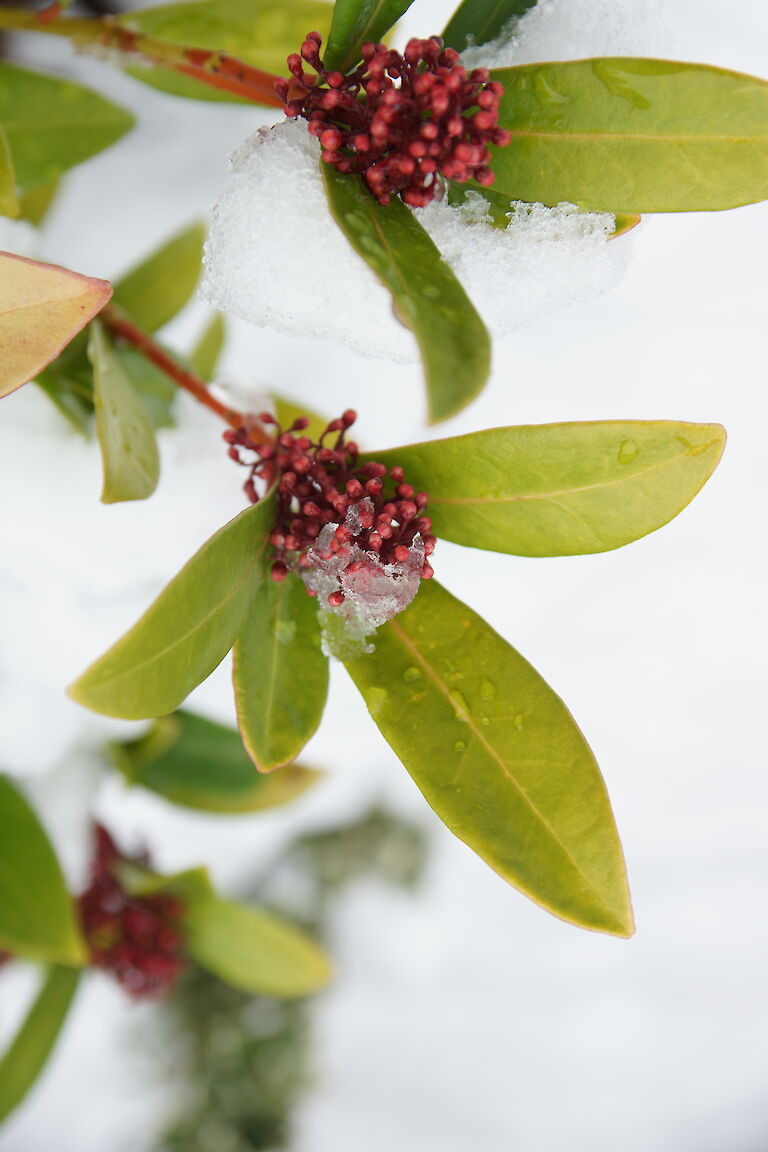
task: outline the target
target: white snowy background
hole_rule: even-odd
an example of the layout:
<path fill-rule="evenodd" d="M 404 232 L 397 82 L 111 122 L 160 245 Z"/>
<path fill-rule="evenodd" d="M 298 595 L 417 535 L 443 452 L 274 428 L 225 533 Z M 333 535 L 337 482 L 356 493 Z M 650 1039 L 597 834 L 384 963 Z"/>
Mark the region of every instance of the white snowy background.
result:
<path fill-rule="evenodd" d="M 343 903 L 335 927 L 336 984 L 317 1006 L 316 1080 L 297 1117 L 294 1152 L 616 1152 L 764 1152 L 768 1145 L 768 780 L 765 739 L 768 418 L 764 273 L 767 208 L 763 205 L 722 213 L 655 217 L 619 243 L 633 250 L 623 282 L 609 293 L 540 320 L 496 343 L 493 381 L 471 409 L 432 435 L 502 424 L 610 418 L 666 418 L 724 422 L 730 435 L 723 463 L 694 504 L 670 526 L 623 550 L 593 557 L 533 561 L 440 545 L 434 560 L 442 582 L 476 608 L 540 670 L 571 708 L 603 767 L 626 851 L 639 931 L 629 943 L 579 931 L 548 916 L 509 888 L 437 822 L 373 725 L 343 670 L 336 668 L 325 722 L 305 758 L 330 769 L 326 782 L 290 810 L 229 820 L 182 812 L 100 775 L 96 741 L 132 727 L 93 718 L 65 700 L 62 688 L 124 629 L 207 535 L 241 507 L 241 474 L 226 461 L 215 420 L 182 402 L 180 431 L 163 435 L 163 479 L 147 505 L 101 507 L 99 462 L 32 386 L 2 402 L 0 432 L 0 764 L 30 784 L 74 876 L 82 872 L 82 826 L 88 802 L 124 839 L 147 838 L 163 868 L 208 861 L 219 884 L 230 887 L 298 829 L 323 826 L 382 797 L 429 829 L 432 851 L 427 880 L 416 898 L 362 885 Z M 213 204 L 225 180 L 227 155 L 272 112 L 176 100 L 151 91 L 58 45 L 25 42 L 26 57 L 76 75 L 140 111 L 140 127 L 119 145 L 73 172 L 38 243 L 45 258 L 109 278 Z M 0 1152 L 143 1152 L 169 1106 L 166 1085 L 149 1067 L 154 1009 L 132 1006 L 107 980 L 94 976 L 85 989 L 42 1085 L 0 1134 Z M 665 0 L 649 20 L 646 3 L 556 0 L 530 30 L 529 58 L 641 51 L 768 74 L 768 11 L 763 0 Z M 342 345 L 237 325 L 226 352 L 226 376 L 273 387 L 334 413 L 352 404 L 360 410 L 359 437 L 373 447 L 425 437 L 419 366 L 366 360 Z M 8 1035 L 32 988 L 32 973 L 9 969 L 0 978 L 0 1034 Z M 225 665 L 194 696 L 194 706 L 224 720 L 232 717 Z M 443 0 L 416 0 L 403 29 L 423 35 L 440 28 L 449 13 Z M 333 269 L 306 272 L 292 286 L 306 309 L 333 291 Z M 167 332 L 183 348 L 205 314 L 197 304 Z M 287 213 L 284 223 L 298 246 L 316 221 Z"/>

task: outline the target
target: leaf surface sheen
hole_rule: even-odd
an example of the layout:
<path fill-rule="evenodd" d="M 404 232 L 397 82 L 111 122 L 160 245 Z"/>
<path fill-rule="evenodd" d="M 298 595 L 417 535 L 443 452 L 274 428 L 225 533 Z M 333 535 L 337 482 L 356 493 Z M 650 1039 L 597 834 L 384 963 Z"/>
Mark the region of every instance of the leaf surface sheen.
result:
<path fill-rule="evenodd" d="M 341 174 L 329 164 L 321 165 L 332 214 L 350 243 L 392 294 L 397 316 L 415 334 L 424 366 L 430 424 L 444 420 L 465 408 L 484 387 L 490 371 L 490 336 L 466 292 L 416 217 L 396 195 L 386 207 L 379 204 L 357 177 Z"/>
<path fill-rule="evenodd" d="M 134 124 L 133 116 L 96 92 L 69 81 L 31 71 L 5 61 L 0 61 L 0 122 L 5 130 L 13 158 L 18 186 L 22 188 L 54 180 L 67 170 L 106 148 L 122 137 Z"/>
<path fill-rule="evenodd" d="M 669 522 L 691 501 L 716 468 L 725 444 L 725 431 L 720 425 L 662 421 L 608 421 L 522 426 L 494 429 L 364 455 L 387 465 L 402 464 L 409 483 L 429 494 L 428 512 L 435 535 L 463 545 L 531 557 L 578 555 L 607 551 L 632 542 Z"/>
<path fill-rule="evenodd" d="M 339 70 L 346 73 L 361 60 L 361 47 L 366 41 L 379 42 L 408 9 L 414 0 L 336 0 L 333 10 L 333 17 L 323 60 L 326 70 Z"/>
<path fill-rule="evenodd" d="M 536 5 L 537 0 L 463 0 L 444 29 L 442 37 L 446 46 L 462 53 L 467 47 L 483 45 L 497 38 L 514 20 L 519 18 Z"/>
<path fill-rule="evenodd" d="M 64 878 L 53 848 L 44 829 L 30 805 L 8 777 L 0 775 L 0 948 L 30 959 L 79 965 L 85 961 L 84 947 Z"/>
<path fill-rule="evenodd" d="M 764 199 L 768 193 L 768 81 L 710 66 L 651 59 L 614 57 L 589 60 L 536 64 L 492 71 L 491 77 L 505 85 L 498 123 L 513 134 L 510 145 L 491 149 L 496 191 L 513 199 L 555 205 L 567 200 L 585 210 L 618 212 L 623 214 L 724 209 Z"/>
<path fill-rule="evenodd" d="M 101 451 L 103 472 L 102 503 L 109 503 L 145 499 L 153 493 L 158 483 L 160 468 L 159 452 L 151 420 L 144 405 L 135 390 L 102 325 L 95 320 L 90 328 L 88 353 L 92 366 L 97 435 Z"/>
<path fill-rule="evenodd" d="M 155 718 L 173 712 L 192 690 L 215 669 L 233 645 L 248 614 L 264 572 L 265 556 L 274 519 L 274 493 L 238 514 L 205 543 L 164 590 L 136 625 L 96 662 L 69 688 L 70 697 L 97 712 L 129 719 Z"/>
<path fill-rule="evenodd" d="M 621 936 L 631 935 L 633 924 L 622 853 L 605 787 L 592 753 L 564 704 L 533 668 L 481 618 L 432 580 L 424 581 L 412 605 L 377 632 L 375 653 L 344 662 L 379 728 L 437 814 L 456 835 L 511 884 L 562 919 L 587 928 Z"/>
<path fill-rule="evenodd" d="M 8 394 L 31 380 L 58 356 L 62 351 L 108 301 L 113 290 L 107 281 L 84 276 L 61 267 L 31 260 L 0 251 L 0 397 Z"/>
<path fill-rule="evenodd" d="M 245 748 L 259 771 L 268 772 L 295 759 L 320 724 L 328 691 L 328 659 L 322 652 L 316 601 L 308 596 L 301 580 L 292 572 L 280 584 L 268 578 L 263 581 L 244 626 L 234 646 L 233 677 L 238 723 Z"/>

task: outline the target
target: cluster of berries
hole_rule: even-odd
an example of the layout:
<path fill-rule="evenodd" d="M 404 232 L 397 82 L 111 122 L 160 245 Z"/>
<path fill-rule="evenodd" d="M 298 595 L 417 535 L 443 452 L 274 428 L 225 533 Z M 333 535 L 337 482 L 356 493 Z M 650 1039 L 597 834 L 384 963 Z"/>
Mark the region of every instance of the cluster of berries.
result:
<path fill-rule="evenodd" d="M 290 569 L 301 572 L 315 563 L 311 551 L 327 524 L 337 525 L 326 546 L 331 554 L 347 554 L 355 544 L 363 552 L 374 553 L 382 565 L 407 563 L 415 540 L 422 540 L 425 556 L 420 573 L 421 578 L 430 578 L 434 572 L 427 559 L 437 543 L 431 532 L 431 521 L 424 515 L 429 497 L 405 482 L 403 469 L 369 461 L 360 462 L 358 445 L 345 439 L 347 431 L 356 420 L 356 412 L 348 409 L 341 418 L 331 421 L 317 442 L 302 433 L 310 422 L 300 417 L 285 432 L 270 413 L 260 413 L 259 424 L 276 428 L 275 439 L 261 439 L 246 427 L 224 432 L 231 458 L 251 469 L 244 487 L 250 501 L 255 502 L 276 482 L 278 514 L 271 540 L 277 553 L 271 572 L 273 580 L 282 581 Z M 336 608 L 345 600 L 342 591 L 333 591 L 329 597 L 329 605 Z M 389 495 L 385 491 L 387 476 L 395 490 Z M 333 446 L 325 446 L 325 439 L 336 434 Z"/>
<path fill-rule="evenodd" d="M 168 893 L 158 893 L 141 897 L 129 895 L 119 877 L 117 867 L 124 858 L 109 833 L 103 827 L 95 825 L 95 849 L 89 886 L 79 899 L 80 920 L 93 965 L 112 972 L 123 987 L 136 999 L 168 993 L 185 966 L 182 934 L 180 928 L 183 904 Z"/>
<path fill-rule="evenodd" d="M 439 176 L 461 183 L 472 179 L 484 186 L 493 183 L 488 144 L 502 146 L 509 143 L 511 134 L 497 126 L 502 84 L 489 80 L 488 69 L 475 69 L 468 74 L 453 49 L 443 47 L 439 37 L 409 40 L 403 55 L 380 44 L 365 43 L 362 48 L 363 63 L 347 75 L 324 69 L 319 51 L 322 42 L 319 33 L 309 33 L 299 54 L 290 55 L 287 62 L 293 80 L 281 80 L 275 85 L 288 117 L 307 118 L 310 132 L 320 139 L 323 160 L 344 173 L 359 173 L 378 202 L 386 205 L 393 193 L 415 208 L 427 205 L 441 189 Z M 316 71 L 316 77 L 304 71 L 303 61 Z"/>

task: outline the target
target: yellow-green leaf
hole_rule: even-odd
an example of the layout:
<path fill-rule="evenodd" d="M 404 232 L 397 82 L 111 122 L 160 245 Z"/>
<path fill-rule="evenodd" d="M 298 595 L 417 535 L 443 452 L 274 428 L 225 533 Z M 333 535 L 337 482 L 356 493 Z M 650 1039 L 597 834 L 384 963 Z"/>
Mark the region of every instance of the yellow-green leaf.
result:
<path fill-rule="evenodd" d="M 484 430 L 462 436 L 366 454 L 387 465 L 402 464 L 409 483 L 429 494 L 428 512 L 437 536 L 468 546 L 527 556 L 556 556 L 595 553 L 617 548 L 652 532 L 670 521 L 691 501 L 715 469 L 725 445 L 725 429 L 715 424 L 701 425 L 670 421 L 610 421 L 522 426 Z"/>
<path fill-rule="evenodd" d="M 0 948 L 30 959 L 76 965 L 85 962 L 85 953 L 72 902 L 58 861 L 46 833 L 30 805 L 8 777 L 0 776 Z"/>
<path fill-rule="evenodd" d="M 375 652 L 345 662 L 376 723 L 428 801 L 447 826 L 511 884 L 560 918 L 581 926 L 619 936 L 631 935 L 633 924 L 622 853 L 605 786 L 592 753 L 562 701 L 531 666 L 479 616 L 431 580 L 425 581 L 412 605 L 377 632 Z"/>
<path fill-rule="evenodd" d="M 724 209 L 764 199 L 768 194 L 768 82 L 754 77 L 704 65 L 637 58 L 607 58 L 531 65 L 494 71 L 491 77 L 505 85 L 498 121 L 513 134 L 510 145 L 493 149 L 494 190 L 511 198 L 554 205 L 567 200 L 586 210 L 638 213 Z"/>
<path fill-rule="evenodd" d="M 216 312 L 206 326 L 196 344 L 190 356 L 190 364 L 194 372 L 206 382 L 210 382 L 213 378 L 226 340 L 226 323 L 222 313 Z"/>
<path fill-rule="evenodd" d="M 5 1054 L 0 1059 L 0 1124 L 22 1102 L 42 1072 L 58 1038 L 73 1001 L 80 975 L 76 969 L 55 966 L 50 969 L 35 1000 Z"/>
<path fill-rule="evenodd" d="M 160 460 L 152 422 L 115 353 L 101 324 L 96 320 L 91 326 L 88 353 L 93 368 L 94 396 L 97 434 L 101 451 L 103 473 L 102 502 L 107 503 L 145 499 L 154 492 L 159 478 Z"/>
<path fill-rule="evenodd" d="M 87 670 L 69 689 L 70 696 L 80 704 L 104 714 L 131 719 L 156 718 L 176 710 L 189 693 L 217 667 L 234 643 L 244 623 L 264 572 L 265 559 L 275 514 L 273 494 L 240 513 L 202 546 L 131 630 Z"/>
<path fill-rule="evenodd" d="M 0 123 L 0 215 L 14 217 L 19 216 L 20 208 L 16 193 L 16 181 L 12 158 L 6 134 Z"/>
<path fill-rule="evenodd" d="M 32 379 L 53 360 L 109 300 L 112 290 L 108 282 L 84 276 L 61 267 L 37 262 L 7 253 L 0 253 L 0 396 L 4 396 Z"/>
<path fill-rule="evenodd" d="M 183 230 L 125 275 L 114 283 L 114 300 L 126 311 L 137 326 L 145 331 L 154 332 L 173 318 L 189 300 L 196 288 L 202 269 L 202 253 L 206 230 L 202 224 L 196 223 Z"/>
<path fill-rule="evenodd" d="M 320 723 L 328 691 L 328 659 L 322 651 L 316 601 L 309 597 L 300 578 L 291 572 L 280 584 L 268 578 L 261 585 L 233 650 L 233 676 L 238 724 L 246 750 L 259 770 L 265 772 L 289 763 L 299 754 Z"/>
<path fill-rule="evenodd" d="M 322 164 L 322 169 L 331 212 L 352 246 L 391 292 L 399 319 L 412 330 L 418 342 L 425 371 L 430 423 L 446 420 L 466 407 L 484 387 L 490 370 L 490 336 L 465 291 L 415 216 L 396 195 L 387 206 L 380 205 L 364 186 L 359 177 L 340 174 L 332 165 Z"/>

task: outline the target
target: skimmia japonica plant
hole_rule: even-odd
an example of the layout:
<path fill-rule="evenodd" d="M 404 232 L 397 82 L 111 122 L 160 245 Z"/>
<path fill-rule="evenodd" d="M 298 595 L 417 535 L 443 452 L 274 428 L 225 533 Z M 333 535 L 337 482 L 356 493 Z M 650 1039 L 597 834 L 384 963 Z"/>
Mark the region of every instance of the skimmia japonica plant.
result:
<path fill-rule="evenodd" d="M 619 548 L 667 524 L 691 501 L 717 465 L 725 439 L 720 425 L 643 420 L 508 426 L 370 451 L 351 437 L 357 412 L 367 401 L 360 378 L 349 380 L 348 409 L 330 421 L 274 395 L 269 410 L 240 411 L 213 387 L 225 322 L 215 316 L 192 350 L 172 351 L 156 335 L 194 293 L 203 261 L 203 227 L 193 225 L 113 283 L 11 253 L 0 253 L 0 396 L 35 381 L 76 429 L 99 440 L 105 503 L 147 499 L 160 479 L 156 429 L 173 427 L 175 393 L 182 388 L 225 424 L 220 467 L 242 468 L 246 507 L 201 547 L 132 628 L 69 688 L 76 702 L 108 716 L 155 722 L 137 738 L 111 749 L 123 776 L 176 804 L 220 813 L 251 812 L 290 801 L 316 778 L 295 760 L 322 720 L 331 657 L 343 662 L 379 729 L 443 822 L 510 883 L 565 921 L 621 937 L 634 930 L 623 858 L 603 780 L 590 749 L 560 698 L 506 640 L 440 584 L 440 540 L 526 558 L 584 555 Z M 610 245 L 644 213 L 724 209 L 761 200 L 768 192 L 768 86 L 760 79 L 703 65 L 622 56 L 497 68 L 498 54 L 534 0 L 464 0 L 440 34 L 389 46 L 409 0 L 187 0 L 111 18 L 79 18 L 60 5 L 0 8 L 0 31 L 63 37 L 174 96 L 259 104 L 281 123 L 258 131 L 236 154 L 210 229 L 202 294 L 214 304 L 266 325 L 277 321 L 272 296 L 282 284 L 312 286 L 313 306 L 331 308 L 346 326 L 347 272 L 312 260 L 316 234 L 390 296 L 395 314 L 419 347 L 432 423 L 457 414 L 483 389 L 491 368 L 491 336 L 440 237 L 449 225 L 467 251 L 513 233 L 527 218 L 590 223 L 599 245 Z M 0 1119 L 17 1106 L 46 1060 L 86 965 L 110 972 L 132 996 L 161 996 L 191 959 L 246 992 L 295 997 L 318 989 L 329 976 L 325 955 L 306 935 L 263 911 L 219 898 L 202 868 L 167 877 L 98 825 L 88 884 L 71 894 L 40 820 L 8 776 L 0 779 L 0 950 L 48 965 L 42 989 L 0 1065 Z M 0 214 L 39 224 L 67 170 L 121 139 L 133 115 L 80 84 L 2 60 L 0 64 Z M 253 270 L 270 252 L 249 240 L 264 196 L 280 205 L 285 188 L 321 208 L 297 260 L 261 285 Z M 237 734 L 179 708 L 232 650 Z"/>

